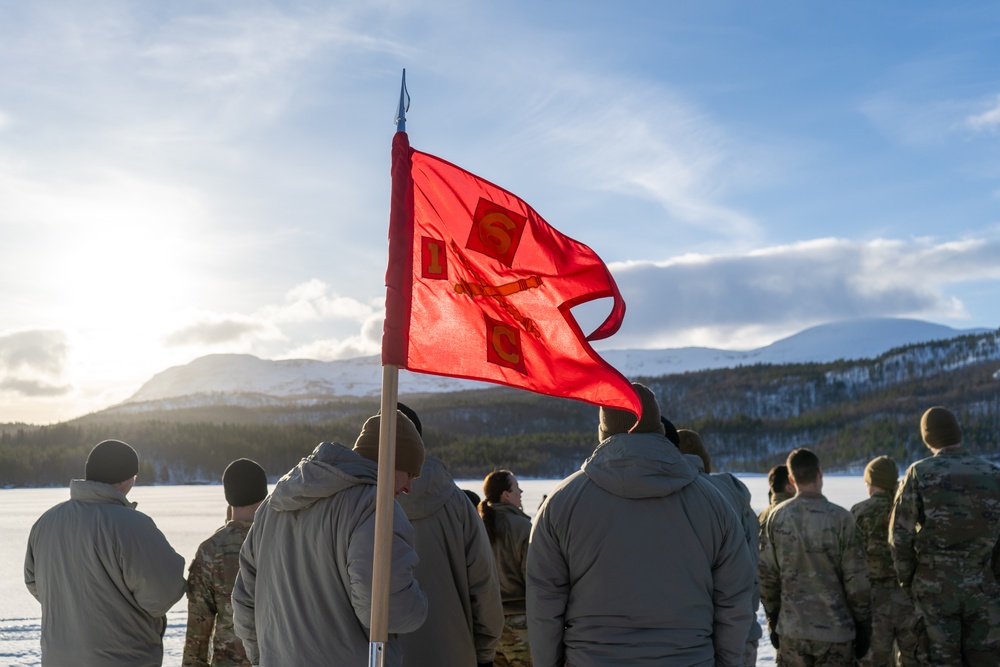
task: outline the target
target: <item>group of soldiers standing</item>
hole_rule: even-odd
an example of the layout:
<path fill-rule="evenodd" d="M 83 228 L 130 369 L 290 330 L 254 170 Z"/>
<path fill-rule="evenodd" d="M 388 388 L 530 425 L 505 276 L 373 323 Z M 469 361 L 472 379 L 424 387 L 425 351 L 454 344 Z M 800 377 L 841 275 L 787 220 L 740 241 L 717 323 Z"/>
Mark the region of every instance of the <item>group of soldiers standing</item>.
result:
<path fill-rule="evenodd" d="M 898 467 L 890 457 L 880 456 L 868 463 L 863 476 L 870 496 L 849 511 L 826 500 L 822 494 L 823 477 L 817 456 L 806 448 L 792 451 L 785 466 L 776 467 L 769 473 L 770 504 L 760 515 L 760 575 L 761 597 L 779 666 L 850 665 L 855 657 L 863 667 L 898 665 L 902 667 L 996 666 L 1000 661 L 1000 470 L 962 447 L 962 431 L 955 415 L 940 405 L 926 411 L 921 420 L 922 438 L 933 455 L 911 465 L 898 485 Z"/>
<path fill-rule="evenodd" d="M 755 615 L 761 601 L 779 666 L 993 667 L 1000 657 L 1000 469 L 965 450 L 956 415 L 941 406 L 929 409 L 921 419 L 921 436 L 933 455 L 912 464 L 898 485 L 898 467 L 886 456 L 875 458 L 864 471 L 870 497 L 847 511 L 823 497 L 823 471 L 815 452 L 800 447 L 769 475 L 770 505 L 756 518 L 747 488 L 732 474 L 714 472 L 699 434 L 670 424 L 649 388 L 632 383 L 643 404 L 641 415 L 601 407 L 597 447 L 588 460 L 547 497 L 533 523 L 523 512 L 517 478 L 507 470 L 490 473 L 478 509 L 455 484 L 442 462 L 425 454 L 419 417 L 403 404 L 396 413 L 396 442 L 387 665 L 586 667 L 647 664 L 674 667 L 752 667 L 762 632 Z M 25 562 L 25 583 L 42 605 L 42 665 L 160 666 L 166 612 L 187 590 L 189 609 L 184 666 L 362 664 L 367 659 L 380 414 L 367 419 L 353 448 L 325 441 L 280 479 L 270 494 L 264 469 L 245 458 L 231 463 L 222 477 L 229 513 L 226 525 L 201 545 L 184 580 L 183 563 L 154 524 L 125 498 L 135 482 L 139 458 L 129 445 L 112 439 L 98 444 L 88 456 L 85 479 L 70 482 L 71 499 L 47 511 L 31 530 Z"/>

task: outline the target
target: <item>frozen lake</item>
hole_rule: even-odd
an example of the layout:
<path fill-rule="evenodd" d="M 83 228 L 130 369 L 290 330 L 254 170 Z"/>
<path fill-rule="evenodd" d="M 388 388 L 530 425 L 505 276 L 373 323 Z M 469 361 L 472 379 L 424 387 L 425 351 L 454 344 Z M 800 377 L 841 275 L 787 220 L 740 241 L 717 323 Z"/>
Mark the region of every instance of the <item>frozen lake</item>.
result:
<path fill-rule="evenodd" d="M 23 585 L 23 559 L 29 531 L 34 522 L 46 509 L 69 498 L 68 488 L 0 489 L 0 629 L 0 664 L 12 667 L 40 666 L 39 632 L 41 608 Z M 224 523 L 226 506 L 221 485 L 200 486 L 136 486 L 128 498 L 138 503 L 138 509 L 153 518 L 177 552 L 190 562 L 199 544 Z M 186 600 L 182 599 L 168 614 L 168 626 L 164 641 L 165 651 L 164 666 L 173 667 L 180 666 L 186 625 Z M 824 493 L 828 499 L 848 509 L 866 497 L 865 487 L 862 477 L 826 475 L 824 479 Z M 526 513 L 533 516 L 542 500 L 561 480 L 541 480 L 519 479 L 523 492 L 522 500 Z M 764 475 L 739 475 L 752 492 L 752 506 L 758 512 L 767 504 L 767 481 Z M 774 665 L 774 656 L 764 632 L 757 665 Z M 458 480 L 458 485 L 482 495 L 482 480 Z M 761 611 L 757 616 L 763 622 Z"/>

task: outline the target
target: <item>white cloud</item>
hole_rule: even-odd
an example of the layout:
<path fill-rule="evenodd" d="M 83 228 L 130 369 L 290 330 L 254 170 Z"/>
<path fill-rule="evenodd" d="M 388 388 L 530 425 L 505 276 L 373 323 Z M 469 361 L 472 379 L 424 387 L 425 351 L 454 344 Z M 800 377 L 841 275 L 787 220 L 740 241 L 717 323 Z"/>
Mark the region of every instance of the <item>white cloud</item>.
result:
<path fill-rule="evenodd" d="M 59 396 L 68 393 L 72 388 L 64 382 L 70 346 L 68 337 L 64 332 L 56 330 L 27 330 L 0 334 L 0 394 L 29 397 Z"/>
<path fill-rule="evenodd" d="M 283 304 L 262 308 L 259 316 L 279 322 L 314 322 L 334 320 L 344 320 L 362 322 L 372 315 L 373 307 L 354 298 L 345 296 L 332 292 L 328 284 L 318 279 L 314 279 L 290 289 Z"/>
<path fill-rule="evenodd" d="M 759 233 L 758 225 L 751 217 L 720 202 L 720 196 L 734 168 L 730 163 L 734 160 L 722 131 L 705 115 L 684 100 L 661 88 L 645 95 L 633 92 L 642 82 L 614 83 L 596 81 L 596 87 L 585 87 L 573 81 L 565 92 L 564 114 L 555 109 L 548 110 L 559 123 L 548 130 L 547 140 L 560 146 L 556 153 L 574 172 L 583 173 L 601 189 L 654 200 L 677 221 L 706 229 L 723 236 L 753 237 Z M 574 88 L 591 92 L 586 98 L 573 93 Z M 577 107 L 577 111 L 569 113 L 570 106 Z"/>
<path fill-rule="evenodd" d="M 969 116 L 966 120 L 966 125 L 974 131 L 997 131 L 1000 127 L 1000 96 L 998 96 L 993 107 L 986 111 L 979 114 Z"/>
<path fill-rule="evenodd" d="M 281 338 L 280 332 L 270 323 L 250 317 L 238 315 L 210 316 L 176 330 L 166 336 L 164 342 L 168 347 L 181 347 L 212 348 L 237 346 L 244 348 L 256 340 L 272 340 Z"/>
<path fill-rule="evenodd" d="M 627 316 L 621 331 L 601 347 L 638 347 L 655 348 L 693 345 L 746 349 L 769 343 L 782 336 L 825 322 L 861 317 L 961 318 L 965 315 L 963 303 L 948 291 L 951 286 L 969 282 L 1000 279 L 1000 242 L 979 240 L 938 243 L 928 239 L 855 241 L 840 239 L 821 239 L 762 249 L 740 256 L 687 256 L 665 262 L 634 262 L 614 264 L 610 267 L 627 303 Z"/>
<path fill-rule="evenodd" d="M 358 357 L 379 354 L 381 350 L 382 325 L 384 317 L 384 313 L 380 312 L 367 318 L 363 324 L 358 334 L 339 339 L 326 339 L 313 341 L 294 348 L 282 356 L 286 358 L 307 358 L 325 361 Z"/>

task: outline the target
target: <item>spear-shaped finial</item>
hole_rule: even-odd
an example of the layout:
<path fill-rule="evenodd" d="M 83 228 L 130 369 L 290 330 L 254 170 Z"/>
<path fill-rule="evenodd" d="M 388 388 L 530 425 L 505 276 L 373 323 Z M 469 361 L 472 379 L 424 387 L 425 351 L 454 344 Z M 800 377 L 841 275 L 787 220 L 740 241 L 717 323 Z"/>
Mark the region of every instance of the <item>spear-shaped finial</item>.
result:
<path fill-rule="evenodd" d="M 399 103 L 397 114 L 395 119 L 398 132 L 405 132 L 405 114 L 408 110 L 409 107 L 410 97 L 406 88 L 405 71 L 404 67 L 402 74 L 402 79 Z"/>

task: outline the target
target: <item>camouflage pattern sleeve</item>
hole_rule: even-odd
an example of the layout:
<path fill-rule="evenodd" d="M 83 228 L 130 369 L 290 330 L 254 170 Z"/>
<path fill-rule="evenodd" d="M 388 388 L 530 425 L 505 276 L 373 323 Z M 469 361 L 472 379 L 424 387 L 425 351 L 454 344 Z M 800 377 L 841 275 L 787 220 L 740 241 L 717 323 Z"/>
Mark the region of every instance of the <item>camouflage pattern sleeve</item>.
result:
<path fill-rule="evenodd" d="M 212 576 L 209 564 L 212 559 L 206 559 L 205 543 L 199 549 L 189 568 L 189 574 L 187 582 L 188 614 L 186 637 L 183 653 L 182 667 L 209 667 L 208 654 L 217 609 L 214 597 L 214 590 L 211 584 Z"/>
<path fill-rule="evenodd" d="M 770 521 L 764 521 L 760 535 L 760 545 L 758 569 L 760 589 L 760 600 L 763 605 L 766 615 L 769 619 L 776 618 L 780 609 L 781 589 L 780 572 L 770 533 Z M 771 633 L 777 629 L 772 627 Z"/>
<path fill-rule="evenodd" d="M 841 569 L 842 567 L 843 583 L 848 605 L 852 616 L 856 622 L 869 622 L 871 618 L 871 590 L 868 575 L 867 559 L 863 546 L 861 537 L 853 517 L 847 515 L 844 524 L 844 543 Z"/>
<path fill-rule="evenodd" d="M 910 466 L 898 491 L 893 507 L 890 523 L 889 537 L 897 578 L 901 585 L 909 588 L 913 579 L 917 562 L 915 545 L 917 526 L 923 523 L 923 511 L 914 464 Z"/>
<path fill-rule="evenodd" d="M 889 518 L 892 506 L 892 499 L 887 492 L 882 491 L 855 505 L 851 511 L 856 521 L 859 534 L 866 554 L 869 580 L 872 585 L 876 584 L 896 587 L 896 575 L 888 542 Z"/>

